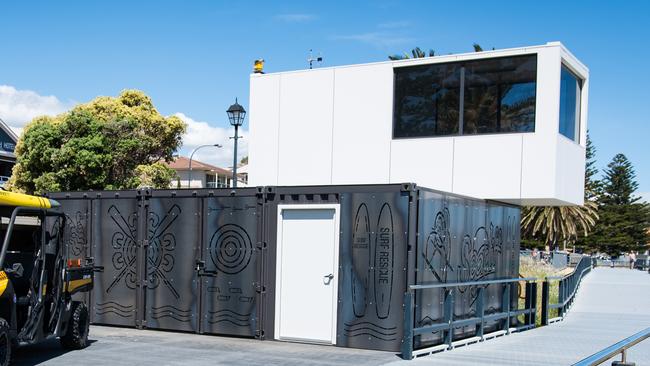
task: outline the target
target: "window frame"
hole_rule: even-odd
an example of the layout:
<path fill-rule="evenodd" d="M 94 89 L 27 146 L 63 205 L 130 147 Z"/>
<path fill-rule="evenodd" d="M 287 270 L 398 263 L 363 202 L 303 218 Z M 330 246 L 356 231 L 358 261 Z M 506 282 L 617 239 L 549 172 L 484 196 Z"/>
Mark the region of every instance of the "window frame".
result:
<path fill-rule="evenodd" d="M 539 57 L 538 52 L 530 52 L 526 53 L 491 57 L 472 58 L 461 60 L 427 63 L 422 63 L 407 65 L 393 65 L 392 109 L 391 124 L 391 140 L 425 139 L 428 138 L 445 138 L 467 136 L 507 135 L 516 134 L 526 134 L 535 133 L 537 122 L 537 100 L 539 95 L 537 89 L 539 74 Z M 468 134 L 464 133 L 465 91 L 465 75 L 466 69 L 464 65 L 470 62 L 508 58 L 518 58 L 521 57 L 534 57 L 535 61 L 535 114 L 532 131 L 524 131 L 492 132 Z M 397 80 L 398 69 L 404 69 L 427 66 L 446 65 L 450 64 L 459 64 L 460 81 L 459 90 L 459 99 L 458 103 L 459 109 L 458 125 L 455 133 L 442 135 L 412 136 L 395 136 L 397 119 L 396 102 Z"/>
<path fill-rule="evenodd" d="M 582 113 L 583 91 L 585 79 L 568 63 L 563 59 L 561 60 L 560 75 L 560 88 L 558 106 L 558 117 L 557 130 L 558 134 L 569 141 L 579 145 L 581 144 L 582 122 Z M 575 135 L 573 139 L 563 134 L 560 127 L 562 115 L 561 111 L 562 97 L 562 70 L 565 70 L 577 81 L 576 102 L 575 100 L 576 109 L 575 113 L 574 130 Z"/>

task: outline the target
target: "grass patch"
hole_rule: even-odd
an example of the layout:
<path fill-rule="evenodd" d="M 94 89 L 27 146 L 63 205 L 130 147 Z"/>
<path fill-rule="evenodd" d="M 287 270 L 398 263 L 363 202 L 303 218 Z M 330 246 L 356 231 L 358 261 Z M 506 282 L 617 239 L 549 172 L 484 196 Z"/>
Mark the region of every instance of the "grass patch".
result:
<path fill-rule="evenodd" d="M 571 272 L 572 268 L 559 269 L 547 264 L 536 261 L 527 256 L 520 256 L 520 268 L 519 272 L 521 277 L 533 277 L 538 278 L 538 286 L 536 302 L 536 326 L 541 326 L 542 297 L 542 283 L 547 276 L 563 276 Z M 551 281 L 549 288 L 550 303 L 557 303 L 559 298 L 559 281 Z M 518 303 L 521 310 L 525 307 L 525 283 L 520 281 L 520 287 Z M 558 316 L 558 309 L 551 309 L 549 312 L 549 319 L 553 318 Z M 518 318 L 520 322 L 524 323 L 524 316 L 521 314 Z"/>

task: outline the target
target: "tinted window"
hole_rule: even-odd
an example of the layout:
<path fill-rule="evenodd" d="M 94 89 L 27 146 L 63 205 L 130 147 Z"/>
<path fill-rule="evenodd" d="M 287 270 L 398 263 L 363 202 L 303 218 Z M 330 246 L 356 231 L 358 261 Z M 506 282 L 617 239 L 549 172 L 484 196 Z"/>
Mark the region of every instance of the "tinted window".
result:
<path fill-rule="evenodd" d="M 560 105 L 559 132 L 563 135 L 572 140 L 577 141 L 579 126 L 581 80 L 577 77 L 563 65 L 561 71 Z"/>
<path fill-rule="evenodd" d="M 413 137 L 439 135 L 448 135 L 458 133 L 460 79 L 460 64 L 439 64 L 398 69 L 395 76 L 394 137 Z"/>
<path fill-rule="evenodd" d="M 491 133 L 524 132 L 533 132 L 535 122 L 536 76 L 537 59 L 535 55 L 496 58 L 462 62 L 395 68 L 394 115 L 394 125 L 393 134 L 395 138 Z"/>
<path fill-rule="evenodd" d="M 499 133 L 504 132 L 534 132 L 536 91 L 536 57 L 531 56 L 490 59 L 474 61 L 465 63 L 464 78 L 465 82 L 464 99 L 463 134 Z"/>

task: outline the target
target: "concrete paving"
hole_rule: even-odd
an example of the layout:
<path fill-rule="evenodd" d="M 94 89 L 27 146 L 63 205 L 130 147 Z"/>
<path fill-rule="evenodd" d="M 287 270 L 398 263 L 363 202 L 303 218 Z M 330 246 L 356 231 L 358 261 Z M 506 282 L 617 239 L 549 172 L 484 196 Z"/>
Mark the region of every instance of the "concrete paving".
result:
<path fill-rule="evenodd" d="M 645 272 L 620 269 L 598 268 L 585 278 L 573 307 L 564 321 L 544 327 L 408 361 L 402 361 L 398 355 L 392 353 L 303 344 L 210 336 L 156 331 L 146 331 L 122 328 L 91 326 L 91 345 L 85 350 L 64 353 L 56 340 L 15 350 L 14 365 L 66 365 L 79 364 L 96 366 L 109 365 L 345 365 L 385 365 L 389 364 L 418 365 L 569 365 L 650 325 L 650 275 Z M 650 339 L 631 349 L 628 359 L 639 365 L 650 365 Z"/>

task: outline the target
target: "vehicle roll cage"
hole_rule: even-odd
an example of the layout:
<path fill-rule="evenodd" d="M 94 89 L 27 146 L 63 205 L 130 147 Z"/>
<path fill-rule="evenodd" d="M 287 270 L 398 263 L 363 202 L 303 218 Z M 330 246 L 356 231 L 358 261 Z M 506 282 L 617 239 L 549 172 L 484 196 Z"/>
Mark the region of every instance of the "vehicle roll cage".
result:
<path fill-rule="evenodd" d="M 0 255 L 0 271 L 3 268 L 4 262 L 11 238 L 16 219 L 20 215 L 37 215 L 41 220 L 41 229 L 44 229 L 45 222 L 44 218 L 49 217 L 58 217 L 62 218 L 62 224 L 65 224 L 65 213 L 55 211 L 48 209 L 25 207 L 16 207 L 13 211 L 5 234 Z M 42 230 L 43 234 L 46 231 Z"/>

